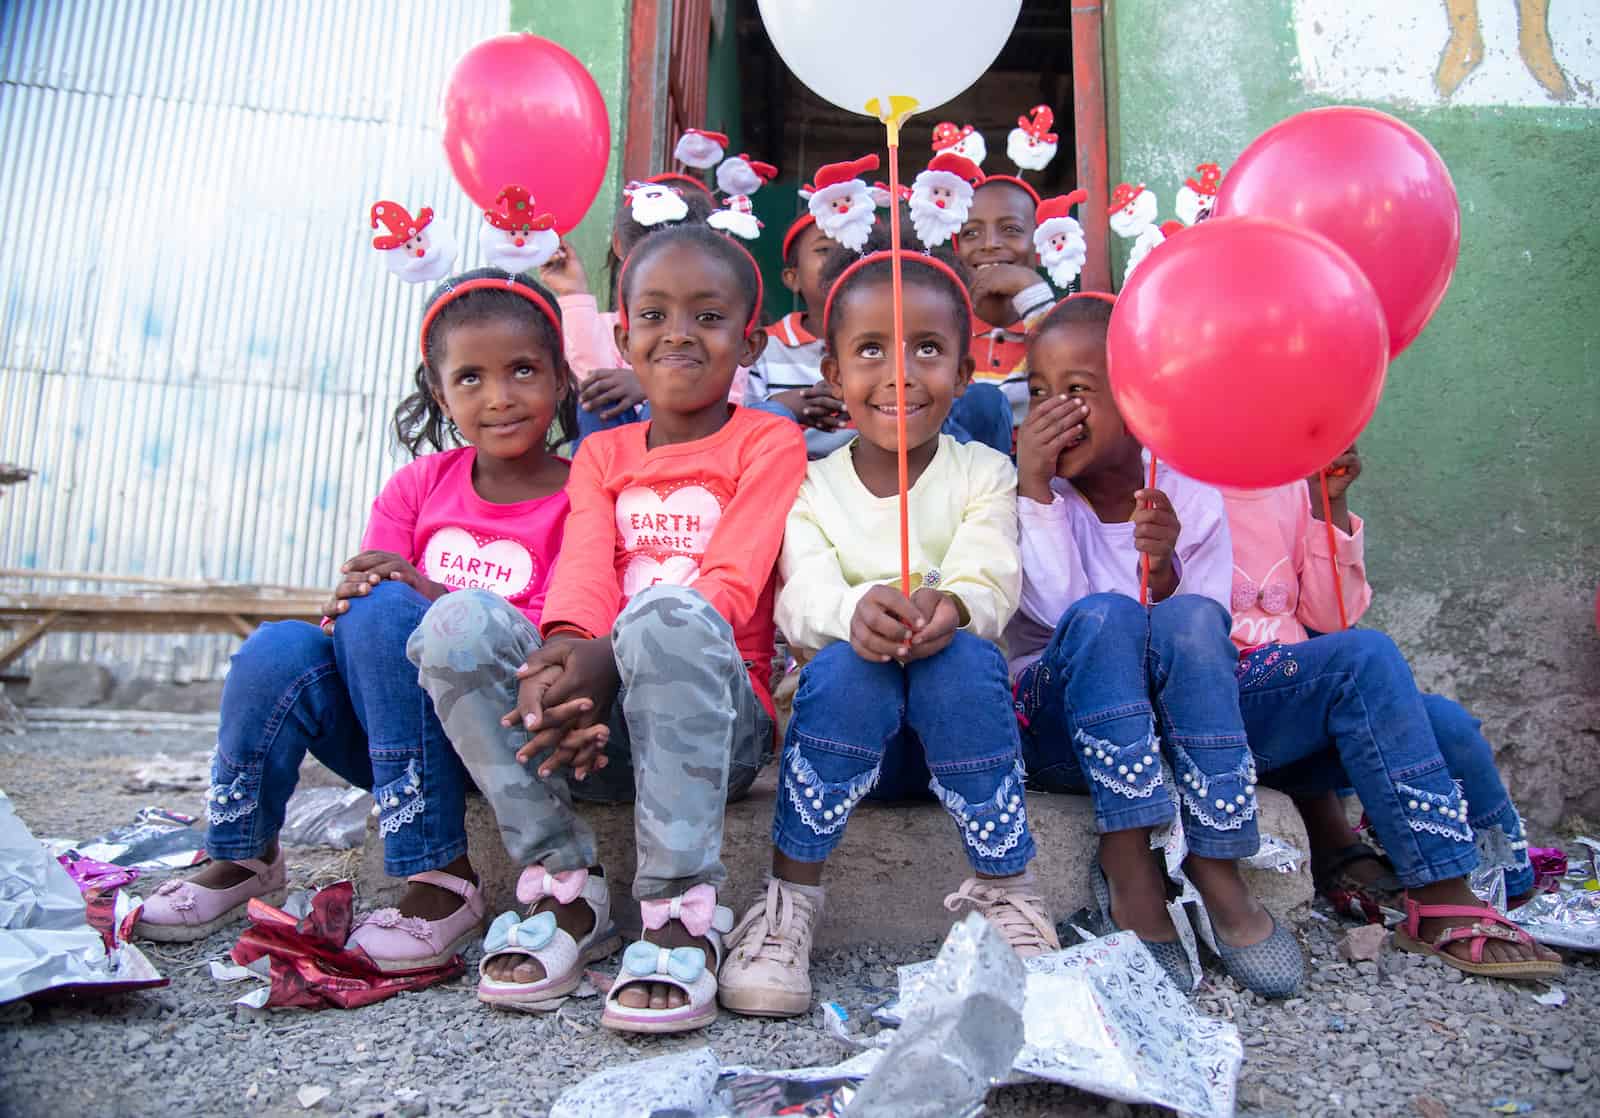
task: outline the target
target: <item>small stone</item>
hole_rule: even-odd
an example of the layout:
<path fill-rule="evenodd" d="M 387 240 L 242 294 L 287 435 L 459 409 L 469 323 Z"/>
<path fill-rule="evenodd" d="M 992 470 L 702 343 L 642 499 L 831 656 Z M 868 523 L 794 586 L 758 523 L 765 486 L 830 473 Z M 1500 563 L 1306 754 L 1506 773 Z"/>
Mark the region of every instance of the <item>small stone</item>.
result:
<path fill-rule="evenodd" d="M 143 1047 L 151 1041 L 152 1035 L 148 1030 L 136 1028 L 128 1031 L 124 1034 L 124 1043 L 126 1050 L 133 1051 Z"/>
<path fill-rule="evenodd" d="M 1571 1056 L 1561 1051 L 1544 1050 L 1539 1053 L 1538 1060 L 1539 1065 L 1545 1069 L 1557 1072 L 1568 1072 L 1574 1069 L 1575 1063 Z"/>
<path fill-rule="evenodd" d="M 316 1107 L 332 1093 L 331 1089 L 323 1086 L 307 1084 L 300 1087 L 296 1093 L 296 1098 L 303 1109 L 311 1109 Z"/>
<path fill-rule="evenodd" d="M 1377 1061 L 1365 1063 L 1359 1070 L 1358 1075 L 1361 1079 L 1368 1080 L 1379 1078 L 1382 1074 L 1382 1067 Z"/>
<path fill-rule="evenodd" d="M 1378 924 L 1370 924 L 1352 929 L 1339 942 L 1337 950 L 1341 958 L 1352 962 L 1369 961 L 1377 959 L 1389 937 L 1389 931 L 1385 926 Z"/>
<path fill-rule="evenodd" d="M 1418 1096 L 1413 1100 L 1413 1104 L 1421 1118 L 1449 1118 L 1449 1112 L 1442 1102 L 1430 1096 Z"/>

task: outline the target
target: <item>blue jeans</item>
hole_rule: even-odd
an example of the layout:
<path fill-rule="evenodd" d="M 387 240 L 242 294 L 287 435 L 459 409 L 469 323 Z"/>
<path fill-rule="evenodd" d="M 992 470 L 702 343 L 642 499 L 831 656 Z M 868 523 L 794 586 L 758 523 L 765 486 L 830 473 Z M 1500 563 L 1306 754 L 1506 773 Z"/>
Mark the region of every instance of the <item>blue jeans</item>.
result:
<path fill-rule="evenodd" d="M 800 862 L 822 862 L 834 849 L 855 806 L 864 798 L 907 799 L 932 791 L 958 825 L 971 866 L 982 875 L 1008 876 L 1020 873 L 1036 854 L 1027 822 L 1017 728 L 1010 710 L 1005 660 L 994 644 L 960 630 L 945 651 L 905 665 L 865 661 L 844 641 L 822 649 L 801 673 L 783 755 L 772 841 L 780 852 Z"/>
<path fill-rule="evenodd" d="M 1090 792 L 1100 833 L 1161 826 L 1173 819 L 1177 800 L 1189 849 L 1201 858 L 1234 859 L 1254 854 L 1259 847 L 1255 775 L 1234 685 L 1235 649 L 1229 637 L 1229 615 L 1217 602 L 1197 595 L 1178 595 L 1147 609 L 1126 594 L 1100 593 L 1080 599 L 1067 610 L 1040 659 L 1018 674 L 1015 699 L 1030 784 L 1046 791 Z M 1167 787 L 1164 758 L 1178 782 L 1175 789 Z"/>
<path fill-rule="evenodd" d="M 1305 799 L 1348 785 L 1354 789 L 1403 886 L 1413 888 L 1469 874 L 1479 864 L 1479 848 L 1512 866 L 1507 872 L 1508 894 L 1526 891 L 1533 882 L 1522 827 L 1475 719 L 1451 700 L 1420 694 L 1404 657 L 1389 636 L 1375 630 L 1354 629 L 1322 635 L 1293 645 L 1272 644 L 1241 657 L 1237 669 L 1240 707 L 1263 783 Z"/>
<path fill-rule="evenodd" d="M 951 411 L 941 429 L 943 433 L 950 434 L 963 444 L 978 441 L 1009 457 L 1013 448 L 1013 418 L 1010 403 L 996 385 L 984 383 L 973 383 L 968 385 L 963 395 L 955 399 Z"/>
<path fill-rule="evenodd" d="M 402 583 L 382 583 L 364 597 L 353 599 L 330 637 L 310 623 L 291 621 L 261 625 L 233 656 L 222 694 L 220 728 L 208 802 L 207 852 L 214 858 L 235 861 L 259 857 L 282 827 L 286 806 L 307 751 L 353 785 L 371 789 L 378 806 L 386 872 L 397 877 L 443 867 L 467 851 L 464 817 L 467 777 L 406 654 L 406 641 L 432 603 Z"/>

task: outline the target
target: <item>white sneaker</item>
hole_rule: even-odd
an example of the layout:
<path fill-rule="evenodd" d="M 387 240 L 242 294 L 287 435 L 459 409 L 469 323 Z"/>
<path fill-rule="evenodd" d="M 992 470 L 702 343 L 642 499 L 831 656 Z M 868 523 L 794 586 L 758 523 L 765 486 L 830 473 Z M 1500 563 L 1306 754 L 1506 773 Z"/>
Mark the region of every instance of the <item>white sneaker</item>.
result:
<path fill-rule="evenodd" d="M 812 989 L 809 973 L 809 960 L 815 929 L 822 910 L 823 892 L 821 887 L 801 887 L 769 877 L 765 898 L 750 908 L 727 939 L 729 953 L 719 973 L 719 999 L 725 1008 L 744 1015 L 783 1017 L 804 1014 L 810 1008 Z"/>
<path fill-rule="evenodd" d="M 944 908 L 955 913 L 967 905 L 993 925 L 1023 959 L 1061 949 L 1046 903 L 1031 884 L 1017 879 L 986 879 L 973 877 L 965 880 L 959 890 L 944 899 Z"/>

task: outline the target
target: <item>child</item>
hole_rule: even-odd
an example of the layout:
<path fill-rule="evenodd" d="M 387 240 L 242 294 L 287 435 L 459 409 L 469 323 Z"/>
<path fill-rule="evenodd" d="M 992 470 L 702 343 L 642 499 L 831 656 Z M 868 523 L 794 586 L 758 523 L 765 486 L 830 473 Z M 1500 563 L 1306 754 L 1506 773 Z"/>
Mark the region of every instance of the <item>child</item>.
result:
<path fill-rule="evenodd" d="M 821 372 L 823 344 L 812 332 L 810 309 L 822 307 L 831 275 L 826 272 L 830 260 L 854 261 L 856 253 L 840 256 L 843 247 L 823 233 L 809 213 L 794 222 L 784 240 L 784 285 L 801 296 L 806 308 L 787 315 L 771 331 L 772 340 L 751 375 L 746 403 L 762 401 L 783 408 L 805 427 L 809 458 L 818 459 L 849 443 L 856 435 L 842 401 Z M 1012 442 L 1010 404 L 994 385 L 969 385 L 952 407 L 942 430 L 964 443 L 976 439 L 1009 456 Z M 887 221 L 880 216 L 866 242 L 863 252 L 884 251 L 891 245 Z"/>
<path fill-rule="evenodd" d="M 998 386 L 1011 404 L 1014 425 L 1020 425 L 1028 412 L 1029 396 L 1026 368 L 1027 320 L 1047 309 L 1055 297 L 1051 287 L 1033 268 L 1035 217 L 1040 200 L 1037 192 L 1022 179 L 1005 174 L 987 177 L 975 190 L 968 219 L 957 235 L 956 244 L 962 262 L 974 276 L 972 294 L 974 309 L 971 343 L 976 362 L 976 382 Z"/>
<path fill-rule="evenodd" d="M 457 751 L 490 802 L 511 855 L 527 866 L 517 888 L 530 916 L 501 915 L 486 941 L 478 996 L 488 1003 L 530 1009 L 552 1008 L 582 980 L 583 966 L 615 949 L 609 898 L 592 832 L 571 808 L 574 790 L 594 799 L 634 800 L 638 866 L 634 884 L 646 935 L 626 951 L 622 973 L 608 994 L 601 1024 L 627 1032 L 681 1032 L 714 1021 L 721 934 L 732 928 L 732 913 L 714 902 L 726 874 L 720 858 L 724 801 L 744 794 L 772 746 L 774 727 L 768 684 L 774 641 L 771 596 L 784 516 L 805 472 L 804 442 L 795 424 L 726 402 L 735 370 L 757 359 L 766 338 L 758 323 L 761 279 L 745 249 L 701 224 L 656 230 L 637 244 L 620 271 L 617 344 L 641 380 L 651 407 L 650 421 L 598 433 L 583 443 L 568 486 L 574 510 L 539 628 L 489 595 L 456 594 L 429 611 L 410 650 Z"/>
<path fill-rule="evenodd" d="M 645 395 L 638 379 L 613 341 L 617 314 L 599 311 L 579 255 L 564 240 L 560 250 L 541 270 L 541 279 L 558 295 L 566 327 L 567 356 L 580 387 L 577 415 L 579 440 L 597 430 L 640 420 Z M 688 175 L 665 174 L 647 180 L 672 192 L 666 201 L 681 200 L 681 206 L 664 207 L 640 192 L 629 191 L 617 213 L 610 248 L 614 270 L 648 232 L 678 222 L 703 224 L 716 206 L 707 188 Z M 730 402 L 744 402 L 746 374 L 741 368 L 730 391 Z"/>
<path fill-rule="evenodd" d="M 242 915 L 251 896 L 282 903 L 286 876 L 277 837 L 302 759 L 308 751 L 344 778 L 375 793 L 387 872 L 411 882 L 396 909 L 379 910 L 358 923 L 350 939 L 386 971 L 436 965 L 476 938 L 485 910 L 467 854 L 464 814 L 466 775 L 406 657 L 406 644 L 432 602 L 477 587 L 527 624 L 540 617 L 568 511 L 567 464 L 549 451 L 561 412 L 570 424 L 575 392 L 563 354 L 560 314 L 551 295 L 529 278 L 483 268 L 448 280 L 433 295 L 423 321 L 415 391 L 395 413 L 396 436 L 416 458 L 390 479 L 375 502 L 361 552 L 345 563 L 322 627 L 293 621 L 262 625 L 236 653 L 226 679 L 208 808 L 207 851 L 215 861 L 186 882 L 164 883 L 146 903 L 137 930 L 151 940 L 196 940 Z"/>
<path fill-rule="evenodd" d="M 954 818 L 975 874 L 945 900 L 949 910 L 970 906 L 992 921 L 1022 956 L 1059 948 L 1051 919 L 1026 870 L 1036 851 L 1027 824 L 1020 753 L 1004 658 L 995 643 L 1015 608 L 1020 581 L 1016 540 L 1015 471 L 1004 454 L 941 434 L 941 424 L 973 373 L 966 328 L 971 313 L 963 278 L 937 258 L 903 251 L 907 431 L 914 590 L 908 599 L 899 586 L 896 374 L 892 342 L 891 253 L 856 258 L 833 285 L 822 317 L 828 349 L 821 368 L 856 420 L 859 438 L 811 467 L 786 525 L 777 621 L 789 640 L 816 653 L 802 672 L 782 761 L 772 872 L 765 899 L 750 909 L 732 935 L 721 981 L 722 1004 L 741 1013 L 778 1016 L 804 1013 L 810 1003 L 809 952 L 823 902 L 822 871 L 856 804 L 868 795 L 898 800 L 933 791 Z"/>
<path fill-rule="evenodd" d="M 1136 932 L 1181 989 L 1193 986 L 1186 955 L 1168 915 L 1163 874 L 1150 849 L 1150 832 L 1173 820 L 1176 801 L 1190 854 L 1183 867 L 1206 904 L 1221 961 L 1236 981 L 1264 996 L 1288 996 L 1300 986 L 1304 966 L 1297 942 L 1256 901 L 1241 877 L 1237 860 L 1257 851 L 1255 776 L 1237 703 L 1227 609 L 1231 553 L 1221 496 L 1161 464 L 1153 487 L 1147 487 L 1145 454 L 1120 419 L 1107 379 L 1106 342 L 1111 296 L 1071 295 L 1041 320 L 1030 341 L 1028 364 L 1033 407 L 1018 436 L 1019 522 L 1024 577 L 1020 611 L 1009 632 L 1025 761 L 1033 785 L 1049 791 L 1090 791 L 1101 838 L 1099 861 L 1110 890 L 1101 902 L 1113 924 Z M 1141 563 L 1147 556 L 1149 609 L 1140 605 Z"/>
<path fill-rule="evenodd" d="M 1238 666 L 1239 703 L 1262 782 L 1292 794 L 1306 819 L 1317 888 L 1347 911 L 1353 904 L 1370 919 L 1403 887 L 1406 918 L 1395 939 L 1402 949 L 1435 956 L 1465 973 L 1504 978 L 1557 978 L 1561 959 L 1473 895 L 1466 878 L 1485 857 L 1507 864 L 1506 891 L 1514 904 L 1530 897 L 1534 880 L 1523 829 L 1476 720 L 1450 699 L 1419 693 L 1404 657 L 1389 636 L 1373 630 L 1342 629 L 1326 530 L 1317 478 L 1274 489 L 1224 492 L 1233 537 L 1233 639 L 1241 650 Z M 1363 564 L 1363 525 L 1348 509 L 1347 491 L 1362 470 L 1355 448 L 1331 463 L 1328 483 L 1337 562 L 1350 622 L 1358 619 L 1372 599 Z M 1353 784 L 1388 858 L 1362 843 L 1349 828 L 1336 789 Z"/>

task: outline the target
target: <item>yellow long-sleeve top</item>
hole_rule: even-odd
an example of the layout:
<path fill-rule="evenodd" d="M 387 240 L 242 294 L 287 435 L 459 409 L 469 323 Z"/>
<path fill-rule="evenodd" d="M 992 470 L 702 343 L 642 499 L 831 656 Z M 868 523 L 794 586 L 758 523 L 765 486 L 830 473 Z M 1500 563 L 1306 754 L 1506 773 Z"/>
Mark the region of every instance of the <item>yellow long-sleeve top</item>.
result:
<path fill-rule="evenodd" d="M 1021 588 L 1015 469 L 1007 457 L 980 443 L 961 444 L 942 434 L 934 457 L 909 493 L 910 554 L 913 583 L 933 586 L 958 598 L 965 630 L 996 643 L 1018 605 Z M 873 584 L 897 583 L 900 578 L 898 496 L 878 497 L 869 492 L 856 473 L 850 445 L 810 464 L 787 521 L 780 561 L 782 586 L 776 605 L 776 622 L 793 646 L 814 651 L 834 642 L 849 640 L 851 620 L 859 600 Z"/>

